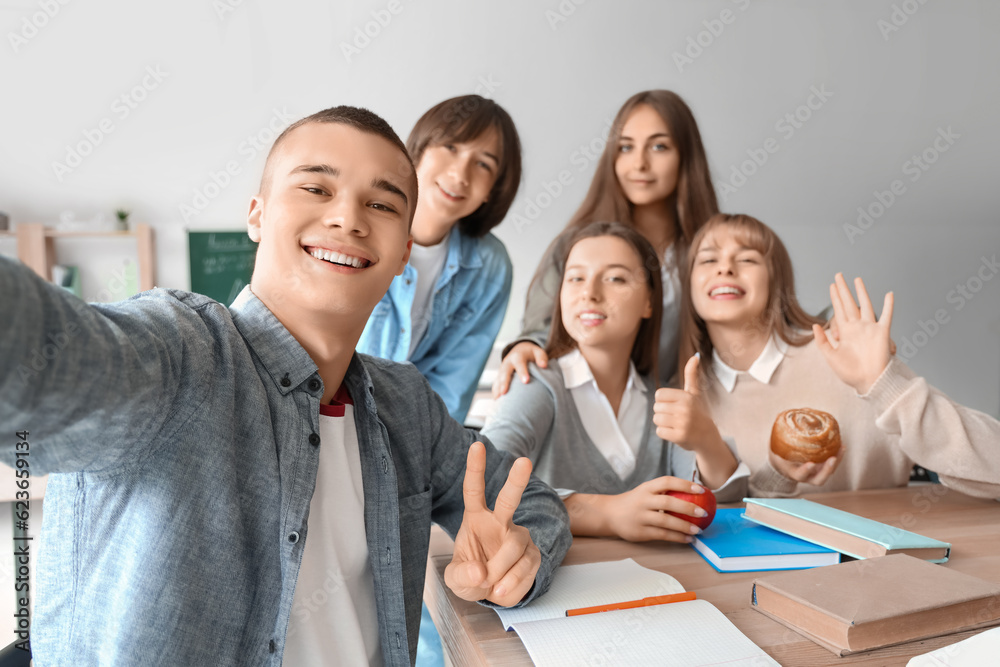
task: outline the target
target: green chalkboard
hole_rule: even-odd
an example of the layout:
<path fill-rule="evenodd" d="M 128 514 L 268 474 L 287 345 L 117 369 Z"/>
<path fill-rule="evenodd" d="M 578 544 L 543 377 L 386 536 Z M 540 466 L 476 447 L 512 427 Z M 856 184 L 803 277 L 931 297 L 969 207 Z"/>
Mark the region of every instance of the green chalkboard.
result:
<path fill-rule="evenodd" d="M 227 305 L 231 303 L 245 286 L 249 284 L 253 269 L 257 246 L 244 231 L 188 231 L 191 286 L 191 291 L 205 295 Z"/>

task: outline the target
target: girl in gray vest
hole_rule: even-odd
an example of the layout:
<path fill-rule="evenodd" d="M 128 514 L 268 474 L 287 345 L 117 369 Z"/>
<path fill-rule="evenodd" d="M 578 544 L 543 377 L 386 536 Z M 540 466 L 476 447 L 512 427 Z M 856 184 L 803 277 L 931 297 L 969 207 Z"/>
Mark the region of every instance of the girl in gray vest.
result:
<path fill-rule="evenodd" d="M 546 352 L 553 361 L 547 368 L 531 367 L 532 383 L 513 383 L 482 432 L 499 448 L 532 459 L 535 473 L 559 491 L 568 509 L 574 535 L 615 536 L 635 542 L 656 539 L 687 543 L 700 529 L 687 519 L 706 515 L 698 505 L 665 494 L 669 491 L 700 494 L 707 488 L 715 490 L 720 502 L 738 500 L 746 492 L 746 472 L 712 423 L 695 388 L 657 390 L 654 382 L 662 305 L 662 289 L 659 262 L 653 246 L 638 231 L 619 223 L 597 222 L 582 228 L 571 237 L 559 262 L 561 281 L 554 305 Z M 697 361 L 685 373 L 696 378 Z M 672 442 L 660 439 L 669 432 Z"/>

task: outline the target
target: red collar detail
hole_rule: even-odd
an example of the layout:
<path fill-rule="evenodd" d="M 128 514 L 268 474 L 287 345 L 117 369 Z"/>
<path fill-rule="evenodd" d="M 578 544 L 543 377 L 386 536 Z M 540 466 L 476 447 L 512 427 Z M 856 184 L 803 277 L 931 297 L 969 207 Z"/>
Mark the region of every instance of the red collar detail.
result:
<path fill-rule="evenodd" d="M 320 415 L 330 417 L 345 417 L 345 406 L 354 404 L 345 384 L 341 384 L 331 401 L 330 405 L 320 404 Z"/>

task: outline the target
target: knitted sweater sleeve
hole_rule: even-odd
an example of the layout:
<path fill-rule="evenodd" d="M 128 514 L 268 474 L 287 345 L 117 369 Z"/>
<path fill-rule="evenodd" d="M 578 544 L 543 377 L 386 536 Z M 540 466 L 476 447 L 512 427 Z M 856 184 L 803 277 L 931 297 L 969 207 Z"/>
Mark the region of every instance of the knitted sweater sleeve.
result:
<path fill-rule="evenodd" d="M 984 413 L 958 405 L 894 357 L 883 373 L 862 399 L 872 403 L 878 414 L 876 425 L 884 433 L 895 436 L 899 446 L 907 456 L 922 466 L 937 473 L 945 485 L 972 496 L 991 498 L 1000 498 L 1000 422 Z"/>

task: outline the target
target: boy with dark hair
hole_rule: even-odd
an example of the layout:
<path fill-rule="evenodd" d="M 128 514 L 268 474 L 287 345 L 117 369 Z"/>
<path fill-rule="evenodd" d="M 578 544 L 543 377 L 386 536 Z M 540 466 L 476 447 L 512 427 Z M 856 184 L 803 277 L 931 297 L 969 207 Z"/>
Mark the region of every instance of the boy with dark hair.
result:
<path fill-rule="evenodd" d="M 10 316 L 0 322 L 0 421 L 13 431 L 29 431 L 31 473 L 52 473 L 47 490 L 32 645 L 39 664 L 110 665 L 410 664 L 414 658 L 431 520 L 456 536 L 455 557 L 445 572 L 448 585 L 461 597 L 510 607 L 542 594 L 571 541 L 563 505 L 553 491 L 530 475 L 530 463 L 503 455 L 449 418 L 444 405 L 414 368 L 353 353 L 370 311 L 407 262 L 416 185 L 413 167 L 389 125 L 366 110 L 338 107 L 297 122 L 275 142 L 248 217 L 249 234 L 259 245 L 252 283 L 229 308 L 201 296 L 176 290 L 155 290 L 121 303 L 87 305 L 12 262 L 0 259 L 0 300 Z M 51 339 L 61 343 L 43 371 L 30 370 L 23 361 Z"/>

